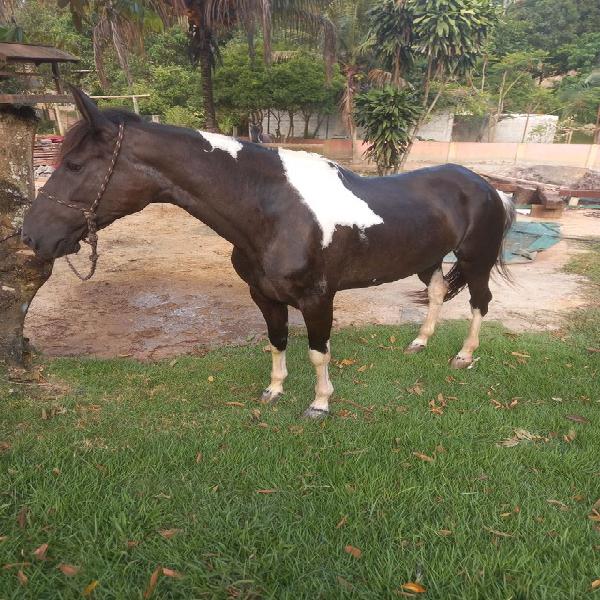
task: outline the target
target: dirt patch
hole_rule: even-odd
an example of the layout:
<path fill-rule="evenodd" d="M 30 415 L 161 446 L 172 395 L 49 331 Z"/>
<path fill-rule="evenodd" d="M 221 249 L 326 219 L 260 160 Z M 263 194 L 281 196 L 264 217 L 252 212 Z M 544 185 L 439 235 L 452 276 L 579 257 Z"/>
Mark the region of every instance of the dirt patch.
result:
<path fill-rule="evenodd" d="M 260 312 L 250 299 L 246 285 L 235 274 L 229 260 L 231 245 L 185 212 L 172 206 L 154 205 L 140 213 L 121 220 L 100 234 L 100 259 L 97 274 L 91 281 L 83 283 L 74 278 L 62 258 L 56 262 L 53 274 L 33 301 L 26 323 L 26 333 L 37 349 L 51 356 L 87 355 L 100 357 L 131 356 L 141 359 L 156 359 L 224 345 L 245 343 L 265 335 L 266 328 Z M 564 311 L 585 304 L 581 277 L 564 273 L 560 270 L 576 246 L 563 241 L 539 256 L 535 263 L 513 265 L 514 287 L 498 280 L 492 284 L 493 300 L 489 316 L 514 330 L 544 329 L 558 327 Z M 408 292 L 423 288 L 416 276 L 405 280 L 372 288 L 345 291 L 335 297 L 335 326 L 421 322 L 426 309 L 411 302 Z M 577 212 L 568 212 L 563 220 L 564 235 L 600 235 L 600 222 Z M 448 319 L 469 317 L 468 294 L 463 293 L 444 306 L 443 317 Z M 292 308 L 289 322 L 293 327 L 302 325 L 301 315 Z"/>

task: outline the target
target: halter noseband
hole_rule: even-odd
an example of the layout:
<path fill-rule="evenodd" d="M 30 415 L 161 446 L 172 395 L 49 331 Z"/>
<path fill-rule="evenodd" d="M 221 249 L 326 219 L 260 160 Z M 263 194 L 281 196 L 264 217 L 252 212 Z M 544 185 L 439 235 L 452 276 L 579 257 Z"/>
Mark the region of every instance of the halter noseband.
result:
<path fill-rule="evenodd" d="M 41 194 L 47 198 L 69 208 L 82 212 L 87 224 L 87 238 L 82 240 L 90 245 L 91 249 L 91 253 L 89 257 L 91 264 L 90 271 L 86 276 L 82 276 L 71 262 L 67 254 L 65 257 L 68 265 L 72 271 L 80 280 L 85 281 L 90 279 L 95 273 L 98 258 L 97 247 L 98 238 L 97 233 L 97 216 L 96 212 L 110 180 L 115 168 L 120 152 L 124 135 L 124 123 L 120 122 L 118 133 L 109 167 L 104 179 L 97 193 L 95 200 L 89 208 L 83 208 L 75 204 L 66 202 L 46 192 L 43 188 L 38 191 L 38 195 Z"/>

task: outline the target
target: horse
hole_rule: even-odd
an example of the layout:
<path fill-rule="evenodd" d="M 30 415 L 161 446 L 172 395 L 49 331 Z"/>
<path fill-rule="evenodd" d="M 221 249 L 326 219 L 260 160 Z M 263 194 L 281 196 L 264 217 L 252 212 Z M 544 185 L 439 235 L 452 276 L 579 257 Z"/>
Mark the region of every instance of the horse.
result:
<path fill-rule="evenodd" d="M 512 201 L 501 195 L 484 179 L 463 166 L 448 164 L 385 177 L 363 177 L 321 156 L 304 152 L 269 148 L 217 134 L 151 123 L 123 110 L 101 110 L 78 88 L 72 92 L 82 118 L 65 136 L 60 163 L 25 216 L 21 239 L 43 257 L 56 258 L 79 251 L 81 241 L 120 218 L 139 211 L 151 203 L 172 203 L 184 209 L 234 245 L 230 261 L 266 320 L 272 361 L 270 382 L 259 400 L 270 404 L 280 399 L 287 374 L 288 305 L 301 310 L 308 333 L 309 359 L 316 372 L 315 398 L 302 415 L 313 419 L 327 416 L 333 389 L 328 372 L 334 296 L 340 290 L 380 285 L 416 274 L 426 287 L 427 313 L 416 338 L 405 348 L 408 355 L 424 350 L 434 331 L 443 304 L 468 286 L 472 315 L 468 334 L 451 367 L 468 368 L 479 345 L 480 327 L 492 297 L 488 284 L 493 268 L 508 277 L 502 257 L 503 240 L 516 215 Z M 452 250 L 458 259 L 445 276 L 442 270 L 443 258 Z"/>

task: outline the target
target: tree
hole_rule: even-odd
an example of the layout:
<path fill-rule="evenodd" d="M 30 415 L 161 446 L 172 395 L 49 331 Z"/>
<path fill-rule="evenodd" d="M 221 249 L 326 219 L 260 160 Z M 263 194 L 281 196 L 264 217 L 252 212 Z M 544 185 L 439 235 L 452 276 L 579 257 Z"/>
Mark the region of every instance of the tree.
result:
<path fill-rule="evenodd" d="M 364 128 L 364 138 L 369 145 L 364 155 L 376 163 L 379 176 L 398 172 L 404 155 L 409 148 L 413 130 L 421 110 L 419 102 L 412 91 L 402 90 L 392 86 L 386 86 L 381 89 L 373 89 L 357 95 L 355 99 L 356 106 L 355 113 L 356 124 Z"/>
<path fill-rule="evenodd" d="M 272 27 L 274 23 L 283 27 L 288 27 L 314 34 L 322 33 L 324 60 L 329 72 L 333 63 L 335 38 L 333 26 L 329 20 L 320 13 L 327 4 L 327 0 L 289 0 L 273 3 L 269 0 L 184 0 L 189 25 L 191 57 L 200 65 L 206 129 L 218 130 L 213 93 L 213 72 L 219 60 L 219 39 L 229 35 L 234 31 L 241 29 L 245 31 L 249 42 L 250 58 L 254 61 L 254 39 L 259 23 L 262 31 L 264 64 L 268 67 L 271 63 L 271 49 Z"/>

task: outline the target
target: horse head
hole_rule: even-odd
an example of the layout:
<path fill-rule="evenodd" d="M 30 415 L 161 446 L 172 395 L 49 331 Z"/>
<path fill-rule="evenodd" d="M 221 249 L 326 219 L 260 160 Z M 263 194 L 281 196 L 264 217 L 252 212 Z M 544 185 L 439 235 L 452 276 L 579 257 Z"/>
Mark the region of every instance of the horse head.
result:
<path fill-rule="evenodd" d="M 91 99 L 79 89 L 72 87 L 72 91 L 77 107 L 83 118 L 70 129 L 65 138 L 61 151 L 60 163 L 44 187 L 39 193 L 25 217 L 22 230 L 22 240 L 42 257 L 55 258 L 78 251 L 80 242 L 90 231 L 90 217 L 94 222 L 94 227 L 100 228 L 105 227 L 120 217 L 139 211 L 149 203 L 155 190 L 144 174 L 135 155 L 136 142 L 133 135 L 123 134 L 123 127 L 140 121 L 139 117 L 123 111 L 100 111 Z"/>

